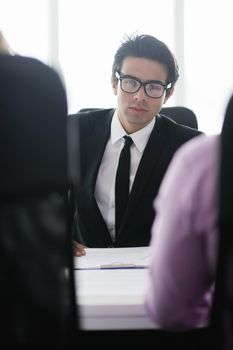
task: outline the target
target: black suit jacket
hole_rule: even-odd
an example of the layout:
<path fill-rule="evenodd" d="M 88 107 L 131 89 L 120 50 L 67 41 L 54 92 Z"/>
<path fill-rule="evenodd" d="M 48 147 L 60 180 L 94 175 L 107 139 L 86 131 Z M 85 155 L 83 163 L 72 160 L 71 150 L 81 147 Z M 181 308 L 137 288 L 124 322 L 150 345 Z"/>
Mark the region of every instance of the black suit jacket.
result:
<path fill-rule="evenodd" d="M 157 119 L 141 159 L 139 166 L 131 191 L 127 208 L 119 233 L 114 243 L 101 214 L 94 196 L 95 187 L 98 171 L 105 148 L 110 135 L 110 127 L 114 109 L 106 109 L 104 110 L 85 112 L 81 112 L 68 116 L 68 122 L 69 130 L 79 138 L 79 145 L 80 149 L 79 160 L 79 169 L 78 174 L 73 181 L 74 187 L 71 191 L 71 199 L 74 209 L 73 238 L 89 247 L 114 247 L 145 246 L 149 244 L 151 236 L 151 228 L 155 215 L 152 204 L 172 156 L 179 146 L 202 132 L 176 123 L 170 119 L 161 115 L 157 115 Z"/>

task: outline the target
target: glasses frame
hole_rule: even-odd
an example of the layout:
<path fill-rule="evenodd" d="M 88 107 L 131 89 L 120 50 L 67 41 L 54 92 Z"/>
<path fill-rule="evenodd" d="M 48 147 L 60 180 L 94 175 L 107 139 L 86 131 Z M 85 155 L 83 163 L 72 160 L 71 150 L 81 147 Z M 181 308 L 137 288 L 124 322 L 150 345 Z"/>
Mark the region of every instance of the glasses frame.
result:
<path fill-rule="evenodd" d="M 116 71 L 115 76 L 120 82 L 120 86 L 122 91 L 126 93 L 133 94 L 137 93 L 140 89 L 143 86 L 145 94 L 149 97 L 154 99 L 158 99 L 162 97 L 164 94 L 164 92 L 171 88 L 172 84 L 172 83 L 165 84 L 158 80 L 150 80 L 144 81 L 144 82 L 137 78 L 133 76 L 129 75 L 125 75 L 118 71 Z M 146 85 L 151 83 L 155 83 L 162 86 L 163 87 L 163 91 L 161 95 L 157 97 L 150 96 L 147 92 L 146 89 Z M 136 81 L 140 84 L 138 88 L 134 91 L 133 92 L 125 91 L 122 87 L 122 80 L 127 78 L 130 79 L 132 79 Z"/>

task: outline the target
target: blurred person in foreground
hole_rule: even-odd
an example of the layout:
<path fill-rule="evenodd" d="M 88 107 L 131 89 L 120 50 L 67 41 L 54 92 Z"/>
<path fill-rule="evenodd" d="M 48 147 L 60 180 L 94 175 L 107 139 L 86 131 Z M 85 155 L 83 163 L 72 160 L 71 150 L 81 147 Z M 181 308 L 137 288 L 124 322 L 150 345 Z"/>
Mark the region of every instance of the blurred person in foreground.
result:
<path fill-rule="evenodd" d="M 233 243 L 232 234 L 233 230 L 232 213 L 233 187 L 232 183 L 233 173 L 233 95 L 228 104 L 221 134 L 206 137 L 202 136 L 191 141 L 181 147 L 176 153 L 168 169 L 154 203 L 156 214 L 152 229 L 152 238 L 150 244 L 152 248 L 152 256 L 149 268 L 148 279 L 145 301 L 146 310 L 151 318 L 159 328 L 177 332 L 213 326 L 211 338 L 217 349 L 233 349 L 233 318 L 232 299 Z"/>

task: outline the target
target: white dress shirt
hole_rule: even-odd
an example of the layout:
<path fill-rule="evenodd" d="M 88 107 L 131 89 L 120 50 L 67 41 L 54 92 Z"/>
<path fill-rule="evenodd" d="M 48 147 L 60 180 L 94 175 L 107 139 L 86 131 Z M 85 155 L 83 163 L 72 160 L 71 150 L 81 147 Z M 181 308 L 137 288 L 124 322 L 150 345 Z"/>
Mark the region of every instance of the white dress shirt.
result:
<path fill-rule="evenodd" d="M 97 178 L 95 190 L 95 197 L 102 215 L 106 223 L 113 240 L 115 236 L 115 179 L 119 157 L 121 151 L 124 145 L 124 141 L 123 137 L 127 135 L 118 118 L 116 110 L 112 118 L 110 138 L 107 143 L 100 166 Z M 133 141 L 133 143 L 130 150 L 131 154 L 130 177 L 130 192 L 132 187 L 136 172 L 146 145 L 155 123 L 155 117 L 146 127 L 130 135 Z"/>

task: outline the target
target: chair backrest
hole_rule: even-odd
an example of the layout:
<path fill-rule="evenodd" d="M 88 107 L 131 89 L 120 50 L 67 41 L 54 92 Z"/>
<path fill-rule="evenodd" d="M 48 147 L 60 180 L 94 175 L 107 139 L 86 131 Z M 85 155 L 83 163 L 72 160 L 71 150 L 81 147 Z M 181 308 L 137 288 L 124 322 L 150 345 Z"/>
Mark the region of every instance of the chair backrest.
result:
<path fill-rule="evenodd" d="M 227 107 L 221 135 L 220 161 L 219 192 L 219 230 L 220 234 L 219 239 L 219 244 L 217 270 L 216 276 L 215 291 L 213 302 L 213 310 L 211 318 L 211 326 L 216 339 L 215 343 L 218 350 L 228 350 L 233 349 L 233 94 Z"/>
<path fill-rule="evenodd" d="M 188 126 L 192 128 L 198 129 L 198 123 L 197 118 L 194 112 L 190 109 L 186 107 L 180 106 L 175 106 L 173 107 L 166 107 L 162 108 L 160 114 L 167 116 L 176 122 L 180 124 L 182 124 Z"/>
<path fill-rule="evenodd" d="M 186 107 L 180 106 L 175 106 L 173 107 L 165 107 L 161 109 L 160 114 L 164 115 L 168 117 L 178 123 L 181 124 L 188 126 L 192 128 L 198 129 L 198 123 L 197 118 L 194 112 L 190 109 Z M 91 111 L 100 110 L 103 108 L 84 108 L 79 111 L 81 112 L 86 112 Z"/>
<path fill-rule="evenodd" d="M 61 346 L 75 342 L 75 334 L 77 330 L 77 322 L 73 267 L 73 258 L 67 211 L 66 196 L 69 180 L 67 154 L 67 104 L 65 91 L 58 75 L 53 69 L 35 59 L 18 56 L 0 55 L 0 157 L 1 171 L 0 196 L 0 343 L 15 346 L 28 345 L 32 348 L 45 345 Z"/>

